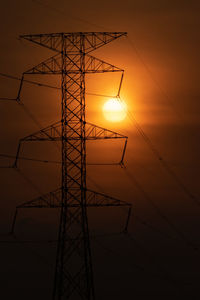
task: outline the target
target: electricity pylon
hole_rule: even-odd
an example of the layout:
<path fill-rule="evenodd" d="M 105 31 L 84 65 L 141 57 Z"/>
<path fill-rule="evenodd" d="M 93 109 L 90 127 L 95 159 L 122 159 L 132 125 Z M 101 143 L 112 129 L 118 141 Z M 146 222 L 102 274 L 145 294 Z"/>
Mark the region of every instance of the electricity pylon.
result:
<path fill-rule="evenodd" d="M 124 230 L 127 229 L 130 213 L 131 205 L 126 202 L 87 189 L 86 184 L 86 140 L 109 139 L 113 138 L 118 139 L 125 139 L 125 142 L 120 163 L 123 164 L 127 141 L 127 137 L 107 129 L 86 122 L 85 117 L 85 75 L 89 73 L 123 72 L 123 70 L 90 55 L 89 53 L 102 46 L 126 34 L 123 32 L 97 32 L 79 32 L 77 33 L 66 33 L 27 35 L 20 36 L 24 39 L 39 45 L 53 50 L 56 54 L 43 62 L 23 73 L 18 95 L 17 100 L 20 101 L 20 96 L 23 84 L 24 76 L 28 74 L 52 74 L 61 75 L 61 90 L 62 94 L 61 109 L 61 120 L 47 127 L 20 140 L 14 166 L 17 167 L 21 143 L 29 141 L 61 141 L 62 163 L 62 178 L 61 187 L 54 191 L 33 200 L 24 203 L 17 207 L 12 226 L 13 233 L 18 209 L 36 207 L 40 208 L 55 207 L 60 207 L 60 219 L 53 296 L 53 300 L 80 299 L 95 300 L 91 253 L 87 212 L 87 207 L 112 206 L 124 206 L 128 207 L 129 211 Z"/>

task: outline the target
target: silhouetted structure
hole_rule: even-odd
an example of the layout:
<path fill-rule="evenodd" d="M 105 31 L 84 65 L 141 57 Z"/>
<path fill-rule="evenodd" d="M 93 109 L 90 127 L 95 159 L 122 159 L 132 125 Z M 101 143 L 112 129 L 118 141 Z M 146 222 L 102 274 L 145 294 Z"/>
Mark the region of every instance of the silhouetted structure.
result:
<path fill-rule="evenodd" d="M 111 197 L 87 189 L 86 184 L 86 140 L 109 139 L 125 139 L 125 144 L 120 163 L 122 166 L 127 142 L 127 137 L 114 132 L 86 122 L 85 117 L 85 74 L 92 73 L 117 72 L 123 72 L 123 70 L 90 55 L 89 53 L 97 49 L 126 34 L 127 33 L 93 32 L 66 33 L 27 35 L 20 36 L 24 39 L 39 45 L 53 50 L 56 54 L 29 70 L 23 73 L 18 96 L 18 102 L 19 100 L 25 74 L 53 74 L 61 76 L 62 105 L 61 120 L 43 129 L 20 140 L 14 167 L 17 167 L 21 144 L 30 141 L 60 141 L 62 145 L 61 149 L 62 153 L 62 180 L 61 187 L 58 189 L 31 201 L 24 203 L 16 208 L 16 212 L 12 226 L 13 233 L 18 209 L 36 207 L 40 208 L 53 207 L 60 207 L 60 220 L 56 262 L 55 277 L 53 295 L 53 300 L 80 299 L 95 299 L 93 280 L 93 275 L 89 234 L 87 214 L 87 207 L 110 206 L 127 206 L 129 211 L 125 226 L 125 230 L 127 229 L 130 213 L 131 206 L 127 203 Z"/>

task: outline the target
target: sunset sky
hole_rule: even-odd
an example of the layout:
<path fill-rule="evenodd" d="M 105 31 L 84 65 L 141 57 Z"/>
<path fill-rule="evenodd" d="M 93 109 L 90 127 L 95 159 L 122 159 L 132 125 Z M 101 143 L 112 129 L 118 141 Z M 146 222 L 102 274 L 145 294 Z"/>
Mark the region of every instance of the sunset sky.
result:
<path fill-rule="evenodd" d="M 86 120 L 129 137 L 125 161 L 126 169 L 116 166 L 87 166 L 87 183 L 89 188 L 131 203 L 133 208 L 128 235 L 120 234 L 126 218 L 126 211 L 119 208 L 102 208 L 88 210 L 90 228 L 96 295 L 96 300 L 133 299 L 182 299 L 184 294 L 189 299 L 199 299 L 200 295 L 199 285 L 200 267 L 199 253 L 200 241 L 199 231 L 200 221 L 199 153 L 200 149 L 200 106 L 199 63 L 200 41 L 199 31 L 200 23 L 200 1 L 173 0 L 97 1 L 8 0 L 1 3 L 0 80 L 0 98 L 16 98 L 20 82 L 1 75 L 5 74 L 20 77 L 23 72 L 31 68 L 54 54 L 54 52 L 20 39 L 18 35 L 63 32 L 85 32 L 126 31 L 127 35 L 91 53 L 94 56 L 125 70 L 120 96 L 127 106 L 127 116 L 122 122 L 111 122 L 105 119 L 102 108 L 106 101 L 117 94 L 121 77 L 120 73 L 86 75 Z M 19 241 L 34 240 L 36 243 L 18 243 L 8 234 L 16 205 L 60 187 L 60 165 L 20 160 L 19 172 L 11 168 L 1 168 L 12 164 L 13 160 L 0 156 L 1 197 L 0 238 L 2 299 L 51 299 L 54 270 L 56 244 L 44 241 L 57 239 L 58 219 L 58 211 L 37 209 L 20 211 L 15 235 Z M 19 139 L 60 120 L 60 91 L 28 84 L 24 84 L 21 98 L 23 105 L 19 105 L 14 101 L 0 100 L 1 135 L 0 154 L 15 155 Z M 123 145 L 122 141 L 105 141 L 87 142 L 87 163 L 114 163 L 120 161 Z M 23 156 L 56 161 L 60 159 L 59 149 L 50 143 L 26 144 L 23 148 Z M 28 79 L 59 86 L 59 77 L 47 76 L 30 76 Z M 89 94 L 101 94 L 106 96 L 97 96 Z"/>

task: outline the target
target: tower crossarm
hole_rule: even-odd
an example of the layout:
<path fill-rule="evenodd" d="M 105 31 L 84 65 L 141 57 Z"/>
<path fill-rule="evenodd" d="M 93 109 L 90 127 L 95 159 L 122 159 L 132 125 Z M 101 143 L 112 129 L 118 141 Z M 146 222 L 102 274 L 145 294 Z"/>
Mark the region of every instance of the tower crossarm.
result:
<path fill-rule="evenodd" d="M 20 139 L 18 145 L 15 161 L 13 167 L 17 167 L 18 160 L 20 156 L 21 147 L 24 142 L 56 141 L 62 141 L 61 128 L 63 122 L 59 121 L 43 129 L 33 133 L 25 137 Z M 85 139 L 90 141 L 99 139 L 103 140 L 108 139 L 125 139 L 124 148 L 123 147 L 122 157 L 119 164 L 123 165 L 123 162 L 125 154 L 128 138 L 127 136 L 123 135 L 111 130 L 106 129 L 88 122 L 85 122 Z M 81 138 L 77 129 L 76 131 L 76 124 L 74 123 L 70 125 L 68 124 L 69 130 L 70 128 L 68 137 L 66 141 L 71 149 L 75 149 L 75 145 L 71 142 L 77 140 L 78 142 Z"/>
<path fill-rule="evenodd" d="M 14 231 L 16 220 L 18 210 L 24 208 L 59 208 L 63 206 L 62 199 L 62 190 L 63 189 L 59 188 L 58 189 L 42 195 L 31 200 L 23 203 L 17 206 L 16 210 L 12 224 L 12 234 Z M 105 194 L 93 191 L 94 190 L 87 189 L 86 192 L 86 204 L 85 202 L 86 207 L 119 207 L 119 206 L 128 208 L 128 214 L 132 206 L 130 203 L 118 199 Z M 81 204 L 77 203 L 77 199 L 76 194 L 78 195 L 79 191 L 79 189 L 72 189 L 68 189 L 69 200 L 67 204 L 65 205 L 69 208 L 78 208 Z M 126 228 L 128 225 L 127 223 Z"/>
<path fill-rule="evenodd" d="M 131 205 L 131 204 L 125 201 L 123 201 L 105 194 L 103 193 L 96 192 L 92 190 L 88 189 L 87 189 L 86 193 L 87 197 L 87 204 L 86 202 L 87 207 L 91 207 L 106 206 L 126 206 L 130 207 Z"/>
<path fill-rule="evenodd" d="M 56 141 L 61 140 L 61 122 L 59 121 L 43 129 L 25 137 L 20 139 L 19 141 L 15 159 L 13 166 L 14 167 L 16 168 L 17 166 L 18 161 L 21 149 L 21 147 L 24 142 L 31 141 Z"/>
<path fill-rule="evenodd" d="M 33 133 L 19 140 L 16 156 L 14 164 L 14 167 L 17 167 L 17 165 L 21 150 L 21 145 L 25 142 L 31 142 L 50 141 L 62 141 L 61 128 L 62 124 L 61 120 L 57 122 L 52 124 L 43 129 Z M 125 139 L 125 142 L 122 154 L 122 157 L 119 164 L 123 165 L 123 163 L 128 137 L 111 130 L 106 129 L 88 122 L 85 122 L 85 139 L 90 141 L 95 140 L 102 139 L 100 140 L 109 139 Z M 79 134 L 78 130 L 76 130 L 76 123 L 72 123 L 70 126 L 68 123 L 69 132 L 68 137 L 66 141 L 67 142 L 69 147 L 73 149 L 75 149 L 75 147 L 72 141 L 79 140 L 82 138 Z"/>
<path fill-rule="evenodd" d="M 25 75 L 60 75 L 63 73 L 62 64 L 62 60 L 63 58 L 61 53 L 57 53 L 56 55 L 52 56 L 44 61 L 41 62 L 32 68 L 27 70 L 22 74 L 19 87 L 18 93 L 16 99 L 20 103 L 21 93 L 24 81 L 28 81 L 24 79 Z M 111 64 L 104 61 L 88 54 L 85 57 L 85 68 L 84 73 L 87 74 L 97 73 L 116 72 L 120 72 L 124 73 L 124 70 Z M 72 82 L 74 81 L 73 76 L 78 75 L 81 71 L 79 60 L 80 60 L 80 55 L 75 53 L 65 53 L 65 60 L 66 68 L 65 75 L 68 75 Z M 70 96 L 75 100 L 74 95 L 69 92 Z"/>
<path fill-rule="evenodd" d="M 57 54 L 41 62 L 35 66 L 30 69 L 29 69 L 22 74 L 61 74 L 62 70 L 62 58 L 61 54 Z"/>
<path fill-rule="evenodd" d="M 29 141 L 57 141 L 61 140 L 61 121 L 52 124 L 45 128 L 27 136 L 19 140 L 22 142 Z M 85 138 L 86 140 L 107 139 L 117 138 L 124 139 L 128 139 L 128 137 L 111 130 L 102 127 L 88 122 L 85 122 L 85 132 L 86 130 Z M 80 135 L 78 134 L 78 130 L 76 130 L 76 123 L 73 123 L 69 125 L 70 129 L 70 132 L 68 136 L 68 140 L 76 140 L 81 139 Z"/>
<path fill-rule="evenodd" d="M 55 190 L 40 196 L 29 201 L 23 203 L 17 206 L 16 208 L 52 208 L 61 207 L 61 188 L 59 188 Z"/>
<path fill-rule="evenodd" d="M 90 55 L 86 55 L 85 58 L 85 73 L 97 73 L 114 72 L 124 72 L 124 70 L 111 64 L 104 61 L 100 59 Z"/>
<path fill-rule="evenodd" d="M 62 74 L 63 70 L 62 69 L 62 56 L 59 52 L 57 54 L 41 62 L 40 63 L 24 72 L 23 74 L 52 74 L 57 75 Z M 80 55 L 78 54 L 65 54 L 66 72 L 66 74 L 77 74 L 81 72 L 79 64 Z"/>
<path fill-rule="evenodd" d="M 20 140 L 21 142 L 26 141 L 56 141 L 61 139 L 61 123 L 62 122 L 58 121 L 46 127 L 45 128 L 31 134 L 25 137 Z"/>
<path fill-rule="evenodd" d="M 20 38 L 27 40 L 41 46 L 45 47 L 59 53 L 63 52 L 62 51 L 62 42 L 64 38 L 66 42 L 66 47 L 68 50 L 68 52 L 74 53 L 78 53 L 80 50 L 80 42 L 84 37 L 85 43 L 85 53 L 89 53 L 113 41 L 114 40 L 127 35 L 127 32 L 78 32 L 74 33 L 59 33 L 43 34 L 39 34 L 21 35 Z"/>
<path fill-rule="evenodd" d="M 57 54 L 41 62 L 40 63 L 24 72 L 23 74 L 51 74 L 58 75 L 62 73 L 62 58 L 61 54 Z M 86 56 L 85 54 L 85 68 L 84 72 L 87 74 L 94 73 L 117 72 L 124 72 L 124 70 L 91 55 L 87 54 Z M 80 69 L 79 62 L 80 57 L 79 54 L 65 54 L 67 74 L 76 74 L 80 73 Z"/>
<path fill-rule="evenodd" d="M 110 130 L 107 129 L 91 123 L 87 122 L 86 123 L 86 139 L 88 140 L 105 139 L 119 138 L 122 139 L 128 139 L 128 137 L 124 135 L 118 133 L 114 131 Z"/>
<path fill-rule="evenodd" d="M 52 208 L 61 207 L 62 205 L 61 196 L 61 188 L 59 188 L 55 190 L 40 196 L 29 201 L 23 203 L 17 206 L 16 208 Z M 86 206 L 88 207 L 109 206 L 131 206 L 131 204 L 125 201 L 123 201 L 105 194 L 93 191 L 94 190 L 87 189 L 86 192 Z M 75 189 L 70 189 L 69 187 L 68 191 L 71 197 L 70 201 L 67 205 L 67 207 L 77 207 L 80 205 L 74 202 L 75 197 L 73 193 L 74 193 Z M 79 189 L 77 189 L 77 194 L 79 191 Z"/>

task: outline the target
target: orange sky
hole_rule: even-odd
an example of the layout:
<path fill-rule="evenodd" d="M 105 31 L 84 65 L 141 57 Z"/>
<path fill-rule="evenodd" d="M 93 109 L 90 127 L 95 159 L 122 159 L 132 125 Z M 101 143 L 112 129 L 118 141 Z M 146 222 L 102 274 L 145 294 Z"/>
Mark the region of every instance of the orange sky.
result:
<path fill-rule="evenodd" d="M 0 72 L 16 76 L 52 55 L 51 51 L 17 39 L 20 34 L 86 31 L 127 31 L 128 35 L 92 53 L 93 55 L 125 70 L 125 74 L 120 97 L 127 103 L 129 111 L 135 118 L 170 167 L 198 199 L 200 194 L 199 187 L 199 131 L 200 96 L 199 77 L 199 1 L 149 1 L 145 0 L 127 1 L 82 1 L 70 2 L 61 0 L 57 2 L 48 0 L 18 1 L 9 0 L 1 4 L 1 19 Z M 107 98 L 87 95 L 86 100 L 88 121 L 129 136 L 127 152 L 125 159 L 127 170 L 111 166 L 88 166 L 88 186 L 134 204 L 134 211 L 130 226 L 130 232 L 146 251 L 142 252 L 138 244 L 122 236 L 105 238 L 96 243 L 92 240 L 97 295 L 97 299 L 134 299 L 154 299 L 158 295 L 163 299 L 179 299 L 180 293 L 199 294 L 198 280 L 199 276 L 199 252 L 185 244 L 185 240 L 163 220 L 162 213 L 167 216 L 179 231 L 194 242 L 199 244 L 199 209 L 168 174 L 137 131 L 130 117 L 121 123 L 111 123 L 105 120 L 102 113 L 102 107 Z M 50 299 L 52 282 L 55 247 L 47 245 L 31 247 L 2 244 L 1 276 L 7 299 L 17 298 L 24 299 Z M 15 103 L 0 101 L 1 125 L 1 143 L 0 153 L 15 155 L 19 139 L 37 130 L 37 127 L 20 106 Z M 9 169 L 1 169 L 1 234 L 7 232 L 15 206 L 39 195 L 16 171 Z M 25 84 L 22 95 L 22 99 L 25 105 L 44 127 L 60 119 L 60 103 L 59 92 Z M 56 236 L 57 215 L 50 212 L 23 211 L 19 221 L 19 235 L 23 238 L 36 238 L 50 239 Z M 60 181 L 60 171 L 59 166 L 26 162 L 20 161 L 20 168 L 39 188 L 43 193 L 56 188 Z M 124 215 L 123 211 L 103 210 L 90 211 L 89 215 L 92 233 L 120 231 Z M 120 74 L 86 75 L 86 92 L 116 95 L 120 80 Z M 122 147 L 121 142 L 99 141 L 88 146 L 88 162 L 114 161 L 119 159 Z M 42 158 L 60 159 L 57 150 L 49 143 L 44 145 L 28 145 L 24 147 L 24 155 Z M 0 77 L 0 97 L 16 97 L 19 82 Z M 181 286 L 181 291 L 158 276 L 159 272 L 157 264 L 163 267 L 178 280 L 189 283 Z M 137 221 L 135 215 L 152 224 L 148 227 Z M 155 206 L 145 198 L 144 191 L 154 201 Z M 54 79 L 46 77 L 45 82 L 53 84 Z M 138 271 L 134 264 L 139 264 L 145 271 Z M 9 164 L 10 160 L 1 159 L 2 165 Z M 60 82 L 55 78 L 55 85 Z M 142 187 L 143 193 L 136 182 Z"/>

